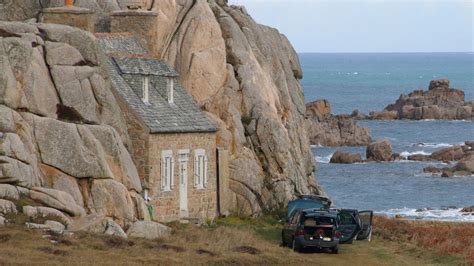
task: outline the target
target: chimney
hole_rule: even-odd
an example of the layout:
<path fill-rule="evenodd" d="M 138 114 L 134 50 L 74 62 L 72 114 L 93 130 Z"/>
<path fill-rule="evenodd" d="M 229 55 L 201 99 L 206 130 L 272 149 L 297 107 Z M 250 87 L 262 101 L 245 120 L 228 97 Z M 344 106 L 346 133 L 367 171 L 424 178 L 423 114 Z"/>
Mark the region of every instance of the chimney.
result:
<path fill-rule="evenodd" d="M 172 104 L 173 102 L 174 104 L 174 81 L 173 77 L 167 77 L 167 93 L 168 103 Z"/>
<path fill-rule="evenodd" d="M 149 76 L 145 75 L 143 75 L 142 84 L 142 100 L 145 104 L 149 104 Z"/>
<path fill-rule="evenodd" d="M 95 32 L 95 24 L 94 11 L 84 8 L 74 7 L 74 0 L 64 0 L 64 7 L 47 8 L 43 9 L 40 15 L 39 22 L 44 23 L 61 24 L 79 28 L 91 32 Z"/>
<path fill-rule="evenodd" d="M 159 53 L 158 40 L 158 13 L 154 11 L 149 11 L 141 9 L 136 9 L 132 10 L 127 10 L 116 11 L 111 13 L 111 33 L 120 33 L 129 32 L 139 39 L 143 46 L 151 53 L 157 54 Z"/>

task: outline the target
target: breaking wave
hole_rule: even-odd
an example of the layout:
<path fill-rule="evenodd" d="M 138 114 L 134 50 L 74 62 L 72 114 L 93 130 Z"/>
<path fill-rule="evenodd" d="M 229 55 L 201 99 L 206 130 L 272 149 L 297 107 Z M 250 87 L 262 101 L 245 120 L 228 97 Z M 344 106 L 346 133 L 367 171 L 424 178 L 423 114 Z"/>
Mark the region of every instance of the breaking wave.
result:
<path fill-rule="evenodd" d="M 397 217 L 406 219 L 417 220 L 445 221 L 466 222 L 474 222 L 474 213 L 469 213 L 461 212 L 462 208 L 452 208 L 430 209 L 417 209 L 404 208 L 400 209 L 390 209 L 385 211 L 375 212 L 378 214 L 390 217 L 392 218 Z"/>
<path fill-rule="evenodd" d="M 415 147 L 420 147 L 437 148 L 442 148 L 453 147 L 454 145 L 455 144 L 441 143 L 414 143 L 410 146 Z"/>
<path fill-rule="evenodd" d="M 321 163 L 329 164 L 327 163 L 329 163 L 331 158 L 333 155 L 333 153 L 329 154 L 331 155 L 325 156 L 315 156 L 315 158 L 316 162 Z"/>
<path fill-rule="evenodd" d="M 416 155 L 431 155 L 431 153 L 426 152 L 422 150 L 421 151 L 417 151 L 411 152 L 405 151 L 401 153 L 400 152 L 400 156 L 404 158 L 408 158 L 409 156 Z"/>

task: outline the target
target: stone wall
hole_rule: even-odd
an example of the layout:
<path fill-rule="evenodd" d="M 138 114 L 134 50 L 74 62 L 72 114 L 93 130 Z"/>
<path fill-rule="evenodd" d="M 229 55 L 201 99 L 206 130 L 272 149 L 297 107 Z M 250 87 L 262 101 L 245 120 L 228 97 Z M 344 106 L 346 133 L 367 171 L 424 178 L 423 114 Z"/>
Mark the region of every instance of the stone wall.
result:
<path fill-rule="evenodd" d="M 127 103 L 116 93 L 116 98 L 126 122 L 128 133 L 130 137 L 130 145 L 131 146 L 127 147 L 132 157 L 134 163 L 136 167 L 142 184 L 145 189 L 149 188 L 148 187 L 148 183 L 145 181 L 149 179 L 149 169 L 150 169 L 148 153 L 149 151 L 149 131 L 147 127 L 141 121 L 135 113 L 129 108 Z"/>
<path fill-rule="evenodd" d="M 150 11 L 119 11 L 111 13 L 111 33 L 131 32 L 141 41 L 145 48 L 153 53 L 158 53 L 157 40 L 158 14 L 154 12 Z"/>
<path fill-rule="evenodd" d="M 94 12 L 88 9 L 82 8 L 75 8 L 60 7 L 56 8 L 47 8 L 43 10 L 40 16 L 40 22 L 46 23 L 61 24 L 79 28 L 90 32 L 94 32 L 95 28 L 95 21 Z"/>
<path fill-rule="evenodd" d="M 179 219 L 180 214 L 179 189 L 179 155 L 178 151 L 181 149 L 189 149 L 188 174 L 188 209 L 190 218 L 212 218 L 217 216 L 217 193 L 216 154 L 215 133 L 183 133 L 181 134 L 158 134 L 150 135 L 149 157 L 150 167 L 150 176 L 149 180 L 151 204 L 154 208 L 154 219 L 161 222 L 166 222 Z M 162 150 L 172 150 L 175 163 L 174 166 L 174 188 L 169 192 L 163 192 L 161 188 L 161 154 Z M 208 183 L 204 189 L 195 189 L 194 184 L 194 149 L 205 149 L 208 160 L 207 173 Z"/>

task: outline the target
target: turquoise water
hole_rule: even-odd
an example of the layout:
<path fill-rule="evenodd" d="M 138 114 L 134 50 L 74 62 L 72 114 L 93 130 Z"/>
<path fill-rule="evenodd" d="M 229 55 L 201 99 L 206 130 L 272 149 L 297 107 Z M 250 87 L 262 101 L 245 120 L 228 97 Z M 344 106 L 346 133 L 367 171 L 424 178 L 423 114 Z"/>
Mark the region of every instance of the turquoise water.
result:
<path fill-rule="evenodd" d="M 465 91 L 466 99 L 474 100 L 474 53 L 415 53 L 401 54 L 397 53 L 381 54 L 300 54 L 300 59 L 304 74 L 302 84 L 305 90 L 305 97 L 307 101 L 324 98 L 328 99 L 331 103 L 335 114 L 344 113 L 350 113 L 354 108 L 365 112 L 378 110 L 382 110 L 386 105 L 395 101 L 401 93 L 407 93 L 417 89 L 427 89 L 430 81 L 434 79 L 447 78 L 451 80 L 451 87 L 461 88 Z"/>
<path fill-rule="evenodd" d="M 406 93 L 418 88 L 426 89 L 431 79 L 440 78 L 449 78 L 453 87 L 462 88 L 466 94 L 466 99 L 474 99 L 473 63 L 474 59 L 473 54 L 448 53 L 444 54 L 300 54 L 304 74 L 303 85 L 307 101 L 324 98 L 330 100 L 334 113 L 350 113 L 354 108 L 367 112 L 371 110 L 380 110 L 397 99 L 401 93 Z M 407 162 L 371 163 L 347 165 L 328 164 L 329 158 L 337 150 L 356 152 L 365 156 L 365 147 L 343 147 L 339 148 L 321 147 L 313 147 L 317 167 L 316 174 L 319 182 L 330 196 L 337 207 L 369 209 L 390 215 L 402 215 L 412 218 L 443 220 L 457 220 L 474 221 L 474 215 L 465 216 L 459 213 L 459 208 L 474 205 L 474 176 L 446 178 L 424 174 L 422 169 L 427 166 L 448 166 L 439 163 L 431 162 Z M 373 139 L 388 138 L 392 143 L 394 152 L 408 155 L 416 153 L 429 154 L 437 150 L 462 143 L 466 140 L 474 140 L 474 123 L 470 121 L 360 121 L 360 125 L 371 128 Z M 457 208 L 446 210 L 441 210 L 449 205 Z M 421 212 L 415 210 L 423 208 L 431 209 Z"/>

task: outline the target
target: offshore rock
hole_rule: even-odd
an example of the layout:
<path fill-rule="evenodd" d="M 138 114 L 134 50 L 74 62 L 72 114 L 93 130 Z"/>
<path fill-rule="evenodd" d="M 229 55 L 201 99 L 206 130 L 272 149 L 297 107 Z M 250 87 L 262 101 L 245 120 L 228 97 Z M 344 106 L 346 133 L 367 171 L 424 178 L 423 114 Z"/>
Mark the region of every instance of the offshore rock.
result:
<path fill-rule="evenodd" d="M 416 120 L 427 119 L 454 119 L 461 120 L 466 119 L 470 120 L 474 117 L 472 102 L 465 102 L 465 96 L 463 91 L 458 89 L 449 88 L 449 80 L 432 80 L 428 91 L 418 90 L 412 92 L 407 95 L 401 95 L 399 99 L 393 104 L 388 105 L 385 109 L 385 111 L 392 112 L 398 112 L 398 119 L 412 119 Z"/>
<path fill-rule="evenodd" d="M 392 159 L 392 147 L 391 143 L 387 140 L 379 140 L 374 142 L 367 146 L 367 160 L 370 160 L 380 162 L 391 161 Z"/>
<path fill-rule="evenodd" d="M 372 140 L 370 134 L 370 129 L 360 127 L 356 122 L 354 118 L 344 115 L 339 115 L 335 116 L 331 114 L 331 108 L 330 103 L 326 100 L 319 100 L 306 104 L 306 116 L 310 119 L 309 135 L 311 144 L 326 146 L 359 146 L 368 145 Z"/>

